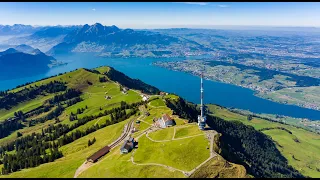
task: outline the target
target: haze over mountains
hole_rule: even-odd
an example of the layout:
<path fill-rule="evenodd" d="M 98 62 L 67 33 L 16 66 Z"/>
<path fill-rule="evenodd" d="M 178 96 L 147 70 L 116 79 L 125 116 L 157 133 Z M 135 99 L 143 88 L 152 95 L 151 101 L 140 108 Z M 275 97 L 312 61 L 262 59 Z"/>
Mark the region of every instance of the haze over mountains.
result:
<path fill-rule="evenodd" d="M 99 23 L 90 26 L 86 24 L 82 28 L 76 29 L 66 35 L 62 42 L 47 52 L 51 55 L 72 52 L 98 52 L 105 56 L 115 54 L 133 56 L 140 56 L 144 54 L 152 56 L 156 56 L 155 50 L 156 51 L 162 52 L 170 54 L 174 53 L 177 55 L 182 55 L 183 51 L 198 50 L 206 49 L 195 42 L 154 32 L 146 31 L 137 31 L 130 29 L 120 29 L 115 26 L 104 26 Z"/>
<path fill-rule="evenodd" d="M 98 22 L 92 25 L 74 26 L 59 26 L 35 28 L 33 30 L 38 29 L 29 35 L 21 37 L 13 37 L 2 43 L 2 44 L 13 45 L 27 44 L 39 49 L 51 55 L 68 53 L 73 52 L 93 52 L 100 53 L 101 56 L 136 56 L 140 57 L 142 56 L 146 57 L 173 56 L 184 56 L 186 52 L 207 52 L 208 48 L 194 41 L 183 38 L 175 37 L 151 31 L 127 29 L 121 29 L 114 25 L 110 26 L 104 26 Z M 2 33 L 0 31 L 0 35 L 7 35 Z M 29 30 L 26 34 L 33 31 Z M 23 31 L 22 27 L 19 31 Z"/>
<path fill-rule="evenodd" d="M 9 35 L 26 34 L 30 34 L 35 32 L 40 29 L 42 28 L 40 27 L 36 27 L 29 25 L 17 24 L 15 24 L 11 26 L 9 25 L 0 25 L 0 35 Z"/>
<path fill-rule="evenodd" d="M 62 41 L 65 36 L 73 30 L 79 27 L 80 26 L 55 26 L 51 27 L 44 27 L 38 28 L 38 30 L 33 33 L 26 36 L 19 37 L 15 37 L 11 38 L 4 42 L 6 44 L 16 45 L 23 44 L 27 44 L 37 48 L 44 52 L 48 51 L 49 49 L 58 44 Z"/>

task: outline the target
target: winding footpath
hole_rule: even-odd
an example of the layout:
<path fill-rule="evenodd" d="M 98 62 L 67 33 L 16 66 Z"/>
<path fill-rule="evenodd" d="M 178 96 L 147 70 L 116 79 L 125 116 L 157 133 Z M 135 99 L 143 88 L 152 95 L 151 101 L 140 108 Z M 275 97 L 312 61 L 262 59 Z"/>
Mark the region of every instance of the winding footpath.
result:
<path fill-rule="evenodd" d="M 210 157 L 204 161 L 196 167 L 190 171 L 186 171 L 169 166 L 163 164 L 157 163 L 138 163 L 134 162 L 134 154 L 136 150 L 136 149 L 133 151 L 130 159 L 133 164 L 142 166 L 151 165 L 159 166 L 167 168 L 170 171 L 178 171 L 182 173 L 187 177 L 188 177 L 192 174 L 203 165 L 213 158 L 213 157 L 217 156 L 216 152 L 213 149 L 214 137 L 217 133 L 216 131 L 212 130 L 207 130 L 206 133 L 206 135 L 210 142 Z M 142 135 L 146 134 L 146 137 L 150 140 L 154 142 L 165 142 L 174 140 L 178 140 L 189 138 L 201 135 L 204 135 L 202 134 L 184 137 L 182 138 L 177 138 L 175 139 L 173 135 L 173 137 L 172 140 L 165 140 L 159 141 L 151 139 L 148 135 L 151 132 L 158 130 L 160 128 L 150 127 L 149 128 L 145 130 L 145 132 L 139 135 L 136 139 L 137 141 Z M 174 133 L 175 135 L 175 130 Z"/>

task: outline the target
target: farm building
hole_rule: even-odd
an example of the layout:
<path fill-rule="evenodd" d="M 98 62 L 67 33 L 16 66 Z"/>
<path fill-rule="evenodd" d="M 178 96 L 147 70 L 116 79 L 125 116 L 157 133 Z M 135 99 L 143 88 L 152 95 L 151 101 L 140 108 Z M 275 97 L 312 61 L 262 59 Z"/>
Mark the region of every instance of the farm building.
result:
<path fill-rule="evenodd" d="M 92 155 L 88 158 L 87 159 L 88 162 L 92 162 L 93 164 L 95 162 L 100 158 L 106 154 L 110 151 L 110 147 L 108 146 L 106 146 L 104 147 Z"/>
<path fill-rule="evenodd" d="M 149 98 L 149 96 L 144 94 L 142 95 L 141 96 L 143 101 L 147 101 Z"/>
<path fill-rule="evenodd" d="M 123 87 L 122 91 L 123 90 L 125 92 L 127 92 L 129 89 L 127 87 Z"/>
<path fill-rule="evenodd" d="M 127 92 L 129 89 L 125 87 L 122 88 L 122 93 L 125 94 L 129 93 Z"/>
<path fill-rule="evenodd" d="M 150 114 L 147 110 L 144 114 L 147 116 L 151 115 Z"/>
<path fill-rule="evenodd" d="M 160 92 L 160 96 L 164 96 L 169 94 L 165 92 Z"/>
<path fill-rule="evenodd" d="M 129 152 L 134 148 L 134 142 L 135 144 L 134 140 L 135 139 L 131 137 L 127 140 L 125 140 L 123 145 L 121 146 L 120 151 L 121 154 L 125 154 Z"/>
<path fill-rule="evenodd" d="M 176 122 L 167 114 L 164 115 L 160 118 L 156 120 L 155 121 L 155 126 L 159 127 L 164 128 L 176 125 Z"/>

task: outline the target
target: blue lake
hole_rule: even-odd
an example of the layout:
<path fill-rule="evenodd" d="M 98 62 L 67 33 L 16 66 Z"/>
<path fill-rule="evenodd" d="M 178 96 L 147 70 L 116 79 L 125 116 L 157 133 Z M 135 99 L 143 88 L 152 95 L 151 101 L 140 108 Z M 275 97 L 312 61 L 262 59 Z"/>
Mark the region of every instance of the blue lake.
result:
<path fill-rule="evenodd" d="M 160 90 L 176 94 L 194 103 L 200 103 L 200 78 L 183 72 L 174 71 L 152 65 L 153 62 L 161 60 L 162 61 L 174 61 L 185 60 L 181 58 L 172 58 L 168 59 L 164 58 L 107 58 L 97 57 L 92 54 L 74 54 L 76 55 L 60 56 L 55 56 L 55 58 L 61 61 L 68 62 L 68 65 L 52 68 L 47 73 L 25 78 L 6 80 L 1 80 L 0 86 L 0 90 L 4 90 L 13 88 L 20 84 L 37 80 L 47 77 L 79 68 L 92 68 L 104 65 L 111 66 L 120 71 L 133 78 L 137 78 L 151 85 L 158 87 Z M 277 103 L 254 96 L 254 92 L 252 90 L 228 84 L 208 80 L 204 80 L 204 103 L 209 103 L 218 104 L 227 107 L 231 107 L 248 110 L 257 113 L 263 113 L 284 115 L 293 117 L 308 118 L 312 120 L 320 120 L 320 111 L 313 110 L 296 106 Z"/>

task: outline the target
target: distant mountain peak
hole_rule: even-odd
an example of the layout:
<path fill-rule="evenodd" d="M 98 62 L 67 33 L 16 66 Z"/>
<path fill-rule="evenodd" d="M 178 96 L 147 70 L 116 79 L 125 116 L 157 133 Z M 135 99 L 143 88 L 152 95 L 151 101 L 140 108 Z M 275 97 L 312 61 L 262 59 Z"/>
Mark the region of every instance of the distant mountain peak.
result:
<path fill-rule="evenodd" d="M 25 44 L 22 44 L 17 46 L 14 48 L 18 51 L 25 53 L 32 53 L 33 50 L 34 52 L 34 48 L 30 46 Z"/>
<path fill-rule="evenodd" d="M 45 54 L 42 52 L 37 48 L 38 49 L 34 49 L 31 54 L 35 55 L 40 54 Z"/>
<path fill-rule="evenodd" d="M 15 47 L 22 47 L 29 46 L 25 44 L 21 44 Z"/>
<path fill-rule="evenodd" d="M 104 26 L 100 23 L 96 23 L 92 26 L 97 26 L 102 27 Z"/>
<path fill-rule="evenodd" d="M 0 55 L 9 54 L 20 52 L 18 51 L 17 50 L 13 48 L 10 48 L 2 52 L 1 53 Z"/>

